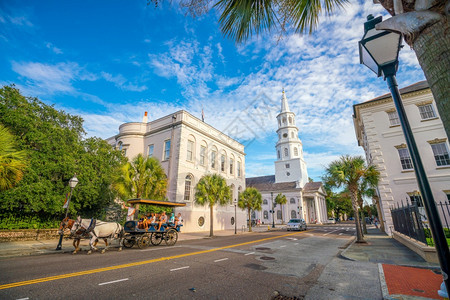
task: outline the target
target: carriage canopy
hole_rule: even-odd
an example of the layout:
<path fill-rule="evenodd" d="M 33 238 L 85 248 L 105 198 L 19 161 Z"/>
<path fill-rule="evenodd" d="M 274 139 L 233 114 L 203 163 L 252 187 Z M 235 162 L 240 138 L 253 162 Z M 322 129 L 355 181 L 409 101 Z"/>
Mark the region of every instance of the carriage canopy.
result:
<path fill-rule="evenodd" d="M 144 199 L 138 198 L 136 199 L 131 199 L 126 202 L 129 204 L 135 204 L 133 205 L 140 204 L 155 205 L 159 206 L 172 207 L 182 207 L 187 205 L 184 203 L 173 202 L 167 201 L 154 200 L 148 199 Z"/>

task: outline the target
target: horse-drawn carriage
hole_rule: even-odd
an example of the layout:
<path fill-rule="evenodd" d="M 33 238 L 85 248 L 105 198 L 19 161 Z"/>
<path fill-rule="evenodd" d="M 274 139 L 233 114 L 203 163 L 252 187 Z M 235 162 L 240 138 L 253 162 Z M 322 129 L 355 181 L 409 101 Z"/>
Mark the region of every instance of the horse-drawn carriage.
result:
<path fill-rule="evenodd" d="M 152 223 L 148 224 L 148 228 L 140 228 L 139 221 L 131 220 L 133 221 L 127 221 L 124 225 L 124 230 L 125 234 L 123 238 L 123 246 L 127 248 L 132 248 L 135 244 L 141 249 L 147 248 L 150 244 L 155 245 L 159 245 L 164 240 L 167 246 L 174 246 L 178 239 L 178 234 L 182 225 L 169 222 L 162 223 L 160 227 L 158 223 Z M 135 206 L 138 211 L 139 205 L 151 205 L 167 207 L 181 207 L 186 205 L 184 203 L 180 203 L 164 201 L 159 201 L 143 199 L 133 199 L 126 201 L 130 204 L 136 205 Z"/>
<path fill-rule="evenodd" d="M 70 234 L 69 238 L 73 239 L 73 245 L 75 248 L 74 254 L 80 250 L 79 245 L 81 239 L 90 239 L 90 246 L 89 255 L 93 250 L 97 250 L 96 246 L 99 239 L 105 240 L 105 247 L 102 251 L 103 254 L 108 248 L 108 239 L 119 240 L 119 252 L 122 248 L 122 245 L 127 248 L 131 248 L 135 245 L 142 249 L 147 247 L 151 244 L 158 245 L 164 240 L 167 246 L 173 246 L 177 241 L 180 230 L 181 224 L 175 224 L 167 222 L 160 225 L 156 223 L 149 224 L 148 229 L 140 229 L 138 221 L 128 221 L 122 226 L 116 222 L 105 222 L 93 219 L 83 219 L 79 217 L 75 220 L 66 217 L 61 223 L 59 231 L 62 236 L 66 229 L 70 229 Z M 185 203 L 180 203 L 164 201 L 159 201 L 143 199 L 131 199 L 126 202 L 135 205 L 137 212 L 140 205 L 151 205 L 167 207 L 178 207 L 185 206 Z"/>

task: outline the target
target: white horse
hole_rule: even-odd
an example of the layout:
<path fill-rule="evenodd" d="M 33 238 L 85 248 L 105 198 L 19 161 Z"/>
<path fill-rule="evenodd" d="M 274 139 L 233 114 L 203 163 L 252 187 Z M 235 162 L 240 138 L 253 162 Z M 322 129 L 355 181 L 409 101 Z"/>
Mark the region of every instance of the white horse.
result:
<path fill-rule="evenodd" d="M 115 222 L 106 222 L 98 220 L 88 219 L 82 219 L 78 216 L 71 229 L 71 234 L 74 236 L 82 236 L 88 233 L 91 238 L 90 241 L 90 249 L 87 254 L 91 254 L 93 250 L 97 250 L 96 245 L 99 239 L 103 239 L 105 242 L 105 248 L 101 251 L 102 255 L 108 248 L 108 243 L 107 239 L 119 239 L 119 251 L 123 250 L 122 249 L 122 239 L 124 232 L 123 227 L 119 223 Z M 74 255 L 77 251 L 77 248 L 74 252 Z"/>

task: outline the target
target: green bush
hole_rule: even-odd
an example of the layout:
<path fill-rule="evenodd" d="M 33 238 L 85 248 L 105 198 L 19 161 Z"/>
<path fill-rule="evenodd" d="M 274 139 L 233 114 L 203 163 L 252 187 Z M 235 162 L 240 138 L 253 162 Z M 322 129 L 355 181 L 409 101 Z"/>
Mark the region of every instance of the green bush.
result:
<path fill-rule="evenodd" d="M 35 216 L 13 217 L 15 216 L 0 216 L 0 229 L 5 229 L 9 230 L 16 229 L 47 229 L 58 228 L 61 221 L 62 220 L 48 219 L 43 220 Z"/>

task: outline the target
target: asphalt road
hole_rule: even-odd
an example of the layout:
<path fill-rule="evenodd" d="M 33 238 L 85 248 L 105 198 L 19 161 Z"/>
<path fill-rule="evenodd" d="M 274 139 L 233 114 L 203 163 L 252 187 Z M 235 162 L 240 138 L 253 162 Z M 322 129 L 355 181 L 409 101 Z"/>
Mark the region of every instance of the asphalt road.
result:
<path fill-rule="evenodd" d="M 338 257 L 339 251 L 348 244 L 355 232 L 354 226 L 344 225 L 332 225 L 323 227 L 310 227 L 307 231 L 299 232 L 276 231 L 185 241 L 180 241 L 174 246 L 151 246 L 143 251 L 137 248 L 125 249 L 121 252 L 114 249 L 103 254 L 97 253 L 88 256 L 83 252 L 77 255 L 59 254 L 13 258 L 0 261 L 0 299 L 153 299 L 157 298 L 180 299 L 270 299 L 276 290 L 283 295 L 311 299 L 338 299 L 342 293 L 357 297 L 360 294 L 332 277 L 338 272 L 344 278 L 358 268 L 357 263 L 346 261 Z M 367 280 L 376 275 L 374 270 L 363 270 L 359 279 L 351 278 L 345 279 L 356 282 Z M 376 297 L 377 289 L 368 287 L 362 298 L 371 299 L 367 293 L 372 293 Z"/>

